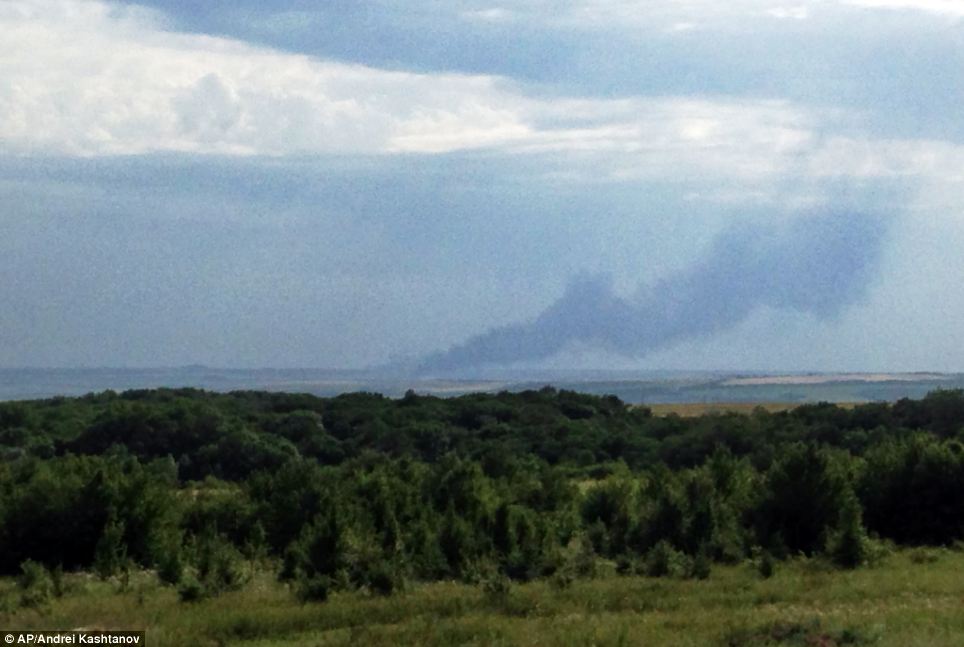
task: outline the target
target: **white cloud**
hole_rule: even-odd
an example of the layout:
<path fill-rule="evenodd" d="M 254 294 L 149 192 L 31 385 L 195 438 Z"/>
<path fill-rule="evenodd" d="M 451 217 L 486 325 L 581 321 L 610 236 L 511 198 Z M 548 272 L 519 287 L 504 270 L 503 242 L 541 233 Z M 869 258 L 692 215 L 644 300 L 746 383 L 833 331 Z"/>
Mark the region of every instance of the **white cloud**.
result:
<path fill-rule="evenodd" d="M 595 102 L 566 101 L 550 106 L 540 106 L 547 122 L 569 116 L 564 128 L 559 127 L 542 129 L 517 145 L 518 150 L 564 154 L 569 161 L 582 160 L 587 170 L 598 178 L 627 179 L 667 177 L 682 181 L 704 179 L 708 176 L 759 180 L 785 173 L 798 155 L 806 151 L 811 139 L 812 115 L 785 102 L 718 98 L 701 100 L 670 97 L 666 98 L 625 100 L 602 106 Z"/>
<path fill-rule="evenodd" d="M 77 0 L 7 0 L 0 9 L 0 111 L 0 148 L 13 154 L 117 155 L 162 151 L 278 155 L 303 152 L 378 152 L 408 150 L 436 151 L 491 145 L 524 129 L 517 112 L 520 98 L 499 90 L 500 80 L 482 76 L 409 74 L 330 62 L 254 47 L 238 41 L 164 31 L 149 12 L 123 11 L 106 3 Z M 453 133 L 440 144 L 440 130 Z"/>
<path fill-rule="evenodd" d="M 150 12 L 87 0 L 5 0 L 0 9 L 0 152 L 18 155 L 104 156 L 162 152 L 279 156 L 305 154 L 431 154 L 477 149 L 549 157 L 546 174 L 604 180 L 668 179 L 699 182 L 714 178 L 743 180 L 749 195 L 776 178 L 929 176 L 947 182 L 964 181 L 954 169 L 964 168 L 964 149 L 936 141 L 875 141 L 814 134 L 831 132 L 840 115 L 809 109 L 785 101 L 723 97 L 655 97 L 620 99 L 537 98 L 498 77 L 398 72 L 332 62 L 253 46 L 234 40 L 171 32 Z M 613 10 L 638 3 L 596 0 L 592 4 Z M 704 2 L 672 2 L 692 9 Z"/>
<path fill-rule="evenodd" d="M 863 140 L 839 136 L 829 138 L 808 155 L 807 170 L 809 175 L 816 177 L 891 178 L 919 177 L 951 184 L 964 183 L 964 147 L 940 141 L 930 140 Z"/>
<path fill-rule="evenodd" d="M 766 11 L 767 15 L 780 19 L 806 20 L 809 16 L 809 8 L 805 5 L 799 5 L 795 6 L 780 6 L 772 8 Z"/>
<path fill-rule="evenodd" d="M 958 17 L 964 16 L 964 1 L 960 0 L 841 0 L 846 4 L 873 9 L 910 10 L 928 12 Z"/>
<path fill-rule="evenodd" d="M 59 0 L 55 11 L 43 0 L 11 0 L 0 11 L 0 115 L 0 148 L 21 155 L 53 154 L 83 156 L 138 154 L 167 151 L 249 155 L 281 155 L 307 153 L 435 153 L 491 147 L 519 153 L 563 153 L 572 161 L 604 157 L 615 176 L 705 171 L 756 176 L 781 168 L 781 157 L 807 142 L 809 116 L 786 103 L 760 100 L 653 98 L 626 100 L 533 99 L 496 77 L 396 72 L 330 62 L 250 46 L 237 41 L 163 31 L 149 14 L 120 11 L 102 2 Z"/>
<path fill-rule="evenodd" d="M 435 153 L 480 148 L 498 148 L 524 152 L 560 151 L 633 154 L 644 164 L 657 162 L 653 156 L 724 158 L 727 166 L 737 157 L 767 156 L 773 150 L 806 137 L 798 128 L 801 116 L 786 106 L 765 102 L 703 101 L 670 98 L 624 101 L 556 101 L 531 98 L 496 77 L 396 72 L 326 61 L 251 46 L 238 41 L 165 31 L 150 13 L 84 0 L 9 0 L 0 9 L 0 115 L 0 148 L 19 155 L 54 154 L 80 156 L 140 154 L 165 151 L 249 155 L 281 155 L 305 153 Z"/>
<path fill-rule="evenodd" d="M 465 20 L 493 23 L 501 23 L 513 21 L 517 17 L 516 13 L 505 8 L 501 7 L 489 7 L 491 8 L 462 11 L 461 15 Z"/>

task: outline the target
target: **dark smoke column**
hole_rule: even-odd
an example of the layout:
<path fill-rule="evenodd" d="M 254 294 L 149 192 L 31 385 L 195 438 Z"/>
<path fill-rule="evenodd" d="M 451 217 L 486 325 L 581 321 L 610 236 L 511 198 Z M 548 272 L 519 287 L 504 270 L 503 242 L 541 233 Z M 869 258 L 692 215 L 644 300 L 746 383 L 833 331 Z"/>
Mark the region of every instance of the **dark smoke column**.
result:
<path fill-rule="evenodd" d="M 875 270 L 890 217 L 830 212 L 797 217 L 794 221 L 752 226 L 744 224 L 731 227 L 717 238 L 705 258 L 686 270 L 640 290 L 635 297 L 627 300 L 614 294 L 609 279 L 583 276 L 571 282 L 562 297 L 531 322 L 494 328 L 448 350 L 427 356 L 417 369 L 425 375 L 550 357 L 574 341 L 586 343 L 637 358 L 676 342 L 729 329 L 746 319 L 755 309 L 765 306 L 792 309 L 824 318 L 834 316 L 865 295 Z"/>

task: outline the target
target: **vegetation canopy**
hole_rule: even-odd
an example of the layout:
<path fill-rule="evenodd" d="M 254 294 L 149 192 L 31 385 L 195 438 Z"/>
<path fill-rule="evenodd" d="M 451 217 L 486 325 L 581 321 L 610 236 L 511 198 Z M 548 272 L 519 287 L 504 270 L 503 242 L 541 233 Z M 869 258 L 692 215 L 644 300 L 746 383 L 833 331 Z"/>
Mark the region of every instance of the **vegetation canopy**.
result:
<path fill-rule="evenodd" d="M 828 404 L 805 405 L 789 411 L 655 417 L 646 407 L 629 407 L 617 399 L 548 389 L 444 399 L 408 393 L 398 400 L 362 392 L 327 399 L 298 394 L 159 389 L 0 404 L 0 573 L 25 581 L 24 604 L 38 605 L 49 599 L 63 572 L 89 571 L 106 580 L 125 577 L 133 570 L 152 569 L 188 603 L 238 590 L 267 567 L 303 602 L 327 600 L 334 591 L 358 591 L 386 597 L 420 582 L 457 580 L 482 586 L 493 600 L 506 598 L 511 584 L 544 578 L 562 591 L 608 564 L 620 573 L 705 580 L 714 568 L 751 559 L 765 578 L 780 570 L 779 561 L 798 554 L 851 570 L 874 561 L 889 545 L 950 546 L 964 537 L 964 392 L 938 391 L 919 401 L 865 404 L 846 409 Z"/>

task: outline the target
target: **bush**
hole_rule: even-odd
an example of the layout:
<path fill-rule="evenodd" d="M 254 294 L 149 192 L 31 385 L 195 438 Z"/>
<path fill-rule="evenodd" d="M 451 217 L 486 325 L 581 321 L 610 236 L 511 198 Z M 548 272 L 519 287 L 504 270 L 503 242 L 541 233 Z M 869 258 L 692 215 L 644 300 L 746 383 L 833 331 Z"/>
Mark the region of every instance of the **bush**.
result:
<path fill-rule="evenodd" d="M 711 571 L 711 562 L 706 552 L 701 550 L 693 560 L 692 567 L 690 575 L 696 579 L 703 580 L 709 578 Z"/>
<path fill-rule="evenodd" d="M 559 570 L 550 579 L 550 583 L 554 589 L 561 591 L 569 589 L 575 580 L 573 576 L 569 571 Z"/>
<path fill-rule="evenodd" d="M 672 545 L 665 541 L 660 541 L 647 553 L 644 563 L 645 574 L 652 577 L 685 577 L 692 569 L 691 560 L 684 554 L 676 550 Z"/>
<path fill-rule="evenodd" d="M 777 561 L 771 552 L 765 550 L 761 551 L 757 550 L 754 557 L 753 562 L 758 573 L 763 579 L 769 579 L 776 573 Z"/>
<path fill-rule="evenodd" d="M 31 560 L 27 560 L 21 564 L 21 574 L 16 582 L 21 593 L 21 606 L 28 607 L 35 607 L 40 606 L 48 602 L 55 592 L 54 581 L 49 571 L 40 563 Z"/>
<path fill-rule="evenodd" d="M 627 555 L 621 555 L 616 559 L 615 566 L 616 573 L 620 575 L 632 575 L 638 570 L 636 567 L 635 560 Z"/>
<path fill-rule="evenodd" d="M 183 602 L 196 602 L 208 597 L 208 592 L 201 582 L 197 578 L 192 575 L 183 577 L 178 587 L 178 591 L 179 599 Z"/>
<path fill-rule="evenodd" d="M 101 537 L 96 546 L 94 556 L 94 570 L 103 580 L 123 572 L 129 568 L 126 544 L 124 540 L 124 523 L 112 519 L 105 526 Z"/>
<path fill-rule="evenodd" d="M 198 548 L 197 567 L 198 578 L 208 593 L 212 595 L 217 595 L 225 591 L 238 589 L 249 579 L 249 575 L 245 572 L 243 559 L 238 549 L 220 537 L 212 534 L 204 537 L 200 540 Z"/>
<path fill-rule="evenodd" d="M 323 602 L 327 600 L 332 587 L 332 582 L 331 578 L 321 575 L 317 575 L 310 577 L 302 575 L 298 580 L 295 592 L 297 597 L 302 603 L 313 602 Z"/>
<path fill-rule="evenodd" d="M 511 582 L 509 578 L 501 573 L 495 573 L 481 580 L 481 588 L 486 599 L 491 603 L 499 604 L 505 602 L 509 595 L 511 588 Z"/>
<path fill-rule="evenodd" d="M 49 570 L 53 587 L 53 592 L 54 596 L 59 598 L 64 596 L 67 591 L 68 587 L 67 583 L 64 578 L 64 572 L 62 566 L 59 565 L 54 568 Z"/>
<path fill-rule="evenodd" d="M 403 575 L 399 569 L 388 563 L 383 562 L 370 567 L 364 575 L 365 582 L 369 590 L 373 593 L 385 596 L 389 596 L 396 592 L 404 589 L 405 585 L 405 580 Z"/>
<path fill-rule="evenodd" d="M 766 475 L 766 488 L 754 513 L 757 537 L 761 544 L 772 549 L 782 543 L 791 554 L 801 552 L 810 555 L 825 548 L 826 535 L 829 530 L 840 527 L 840 512 L 854 499 L 847 469 L 847 455 L 833 452 L 810 445 L 797 444 L 786 447 Z"/>
<path fill-rule="evenodd" d="M 326 516 L 318 516 L 312 524 L 304 527 L 298 540 L 286 551 L 283 574 L 289 577 L 293 576 L 299 571 L 304 572 L 309 578 L 318 575 L 332 577 L 341 569 L 348 565 L 346 535 L 336 515 L 332 514 Z"/>
<path fill-rule="evenodd" d="M 935 563 L 940 560 L 942 553 L 941 549 L 936 549 L 923 547 L 919 547 L 909 552 L 908 556 L 911 562 L 919 565 Z"/>
<path fill-rule="evenodd" d="M 176 585 L 181 581 L 184 571 L 184 566 L 181 549 L 177 547 L 162 555 L 157 564 L 157 574 L 160 580 L 167 584 Z"/>
<path fill-rule="evenodd" d="M 193 548 L 195 562 L 193 572 L 181 575 L 178 590 L 180 599 L 185 602 L 195 601 L 208 597 L 216 596 L 226 591 L 239 589 L 250 579 L 250 575 L 245 571 L 242 557 L 238 549 L 216 534 L 209 531 L 195 540 Z M 168 575 L 172 575 L 177 565 L 172 565 Z"/>
<path fill-rule="evenodd" d="M 841 523 L 839 528 L 830 534 L 828 540 L 827 553 L 832 562 L 838 566 L 845 568 L 855 568 L 864 564 L 868 561 L 870 553 L 870 543 L 861 522 L 861 511 L 855 497 L 852 497 L 845 505 L 841 512 Z"/>
<path fill-rule="evenodd" d="M 578 538 L 578 547 L 572 559 L 572 568 L 576 576 L 583 578 L 594 578 L 597 574 L 597 558 L 593 543 L 588 535 L 584 534 Z"/>

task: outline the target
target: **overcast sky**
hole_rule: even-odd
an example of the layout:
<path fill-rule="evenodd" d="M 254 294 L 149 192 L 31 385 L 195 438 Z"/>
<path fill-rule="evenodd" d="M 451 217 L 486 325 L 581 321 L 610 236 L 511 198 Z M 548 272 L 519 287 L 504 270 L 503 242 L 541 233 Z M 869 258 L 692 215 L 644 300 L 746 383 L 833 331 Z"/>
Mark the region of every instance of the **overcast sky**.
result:
<path fill-rule="evenodd" d="M 525 366 L 785 370 L 964 370 L 964 0 L 825 0 L 819 1 L 471 0 L 154 0 L 142 4 L 77 0 L 0 0 L 0 366 L 110 366 L 359 367 L 441 353 L 484 335 L 547 320 L 575 296 L 613 314 L 629 307 L 647 327 L 645 310 L 676 303 L 659 322 L 712 321 L 663 335 L 658 345 L 636 343 L 623 321 L 620 344 L 567 332 L 553 351 L 520 358 Z M 727 244 L 739 256 L 764 259 L 720 279 Z M 819 247 L 811 225 L 828 227 L 850 246 Z M 773 291 L 773 298 L 750 298 L 729 279 Z M 599 284 L 606 302 L 578 291 Z M 799 299 L 784 298 L 794 282 L 804 282 Z M 817 302 L 812 293 L 837 289 L 839 296 Z M 793 271 L 773 269 L 784 255 Z"/>

